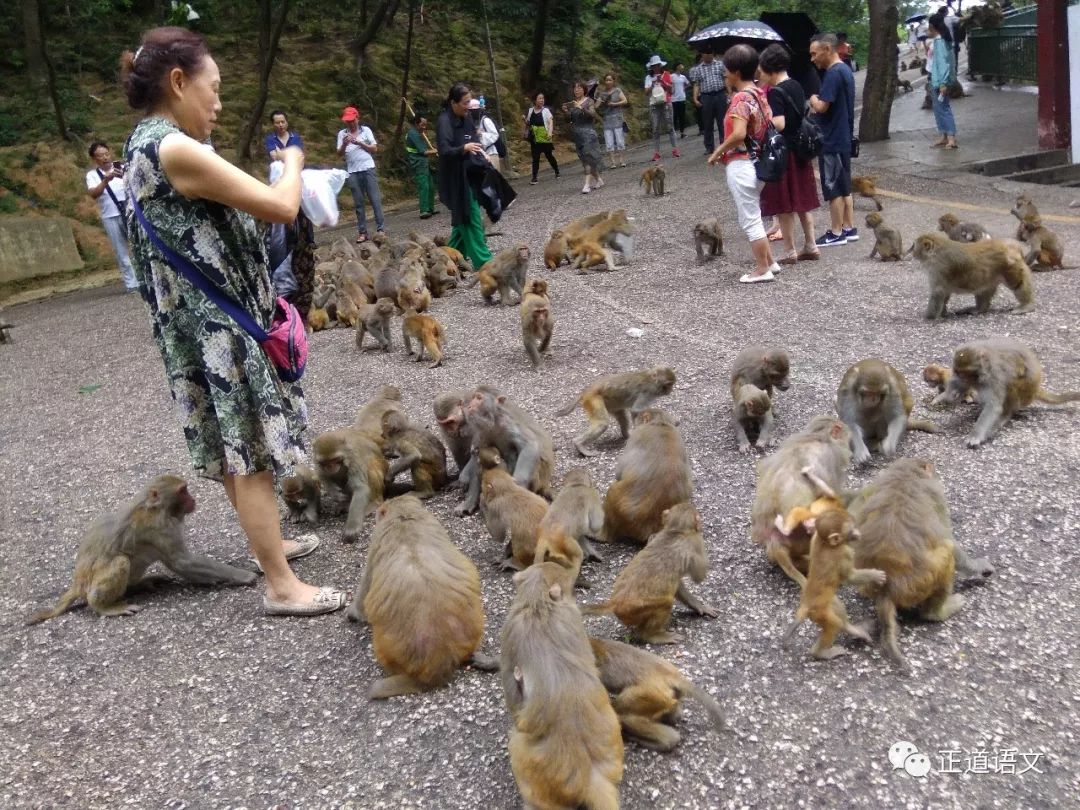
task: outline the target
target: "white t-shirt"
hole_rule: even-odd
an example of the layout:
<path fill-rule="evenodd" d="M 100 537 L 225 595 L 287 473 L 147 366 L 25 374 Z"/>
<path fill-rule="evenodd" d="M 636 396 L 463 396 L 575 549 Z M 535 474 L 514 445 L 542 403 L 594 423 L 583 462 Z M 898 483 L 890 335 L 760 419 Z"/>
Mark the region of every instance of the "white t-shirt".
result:
<path fill-rule="evenodd" d="M 498 152 L 494 144 L 498 141 L 499 133 L 498 129 L 489 116 L 483 115 L 477 128 L 481 143 L 486 154 L 497 156 Z"/>
<path fill-rule="evenodd" d="M 375 163 L 373 156 L 366 150 L 357 144 L 353 143 L 346 148 L 345 153 L 346 170 L 350 173 L 374 169 Z M 358 131 L 359 140 L 365 144 L 372 146 L 378 145 L 369 127 L 361 125 Z M 341 129 L 338 134 L 336 144 L 339 151 L 346 135 L 350 132 L 346 129 Z"/>
<path fill-rule="evenodd" d="M 102 219 L 120 216 L 120 212 L 107 191 L 103 191 L 101 195 L 96 199 Z M 117 200 L 122 201 L 126 200 L 126 193 L 123 178 L 113 178 L 109 183 L 108 189 L 111 189 Z M 101 183 L 102 179 L 95 167 L 86 173 L 86 183 L 88 191 Z"/>
<path fill-rule="evenodd" d="M 690 83 L 689 79 L 684 75 L 680 73 L 671 73 L 671 80 L 673 86 L 671 100 L 673 102 L 682 102 L 686 100 L 686 89 Z"/>

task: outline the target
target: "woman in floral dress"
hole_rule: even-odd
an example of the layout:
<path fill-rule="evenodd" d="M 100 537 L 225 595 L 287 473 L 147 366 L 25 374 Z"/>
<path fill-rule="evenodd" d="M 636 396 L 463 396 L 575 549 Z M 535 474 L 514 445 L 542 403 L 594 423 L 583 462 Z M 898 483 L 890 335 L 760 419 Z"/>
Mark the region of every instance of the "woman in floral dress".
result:
<path fill-rule="evenodd" d="M 316 544 L 283 541 L 273 481 L 303 459 L 301 436 L 308 418 L 300 385 L 283 383 L 256 341 L 164 259 L 132 215 L 128 225 L 139 289 L 149 308 L 154 338 L 161 352 L 171 393 L 180 414 L 193 465 L 202 475 L 222 482 L 266 579 L 265 610 L 272 614 L 313 615 L 339 609 L 347 603 L 345 592 L 304 584 L 289 568 L 286 560 L 311 552 Z M 125 179 L 130 193 L 163 243 L 182 256 L 267 328 L 275 306 L 266 256 L 254 217 L 271 222 L 292 222 L 299 208 L 302 151 L 294 146 L 284 150 L 285 174 L 272 189 L 235 167 L 205 147 L 220 109 L 218 70 L 202 37 L 179 27 L 147 31 L 137 52 L 124 54 L 123 81 L 130 105 L 147 113 L 127 141 Z"/>

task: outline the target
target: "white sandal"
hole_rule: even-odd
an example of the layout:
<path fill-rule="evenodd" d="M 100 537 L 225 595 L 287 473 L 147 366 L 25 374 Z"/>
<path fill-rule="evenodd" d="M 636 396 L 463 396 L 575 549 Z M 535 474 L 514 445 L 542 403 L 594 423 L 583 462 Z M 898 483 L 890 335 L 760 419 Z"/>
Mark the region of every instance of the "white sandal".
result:
<path fill-rule="evenodd" d="M 268 615 L 291 616 L 314 616 L 334 612 L 346 606 L 350 600 L 350 595 L 346 592 L 327 587 L 321 587 L 309 602 L 299 605 L 274 601 L 264 596 L 264 612 Z"/>

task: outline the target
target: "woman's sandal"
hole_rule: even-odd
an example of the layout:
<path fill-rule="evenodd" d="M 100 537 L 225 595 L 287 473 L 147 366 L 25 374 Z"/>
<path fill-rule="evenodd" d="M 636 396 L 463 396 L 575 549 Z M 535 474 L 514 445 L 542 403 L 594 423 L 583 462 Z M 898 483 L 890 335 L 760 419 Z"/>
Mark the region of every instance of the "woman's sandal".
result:
<path fill-rule="evenodd" d="M 350 595 L 346 592 L 327 587 L 321 587 L 309 602 L 300 605 L 278 602 L 264 596 L 264 611 L 266 615 L 291 616 L 299 616 L 303 617 L 320 615 L 337 611 L 346 606 L 350 600 Z"/>
<path fill-rule="evenodd" d="M 357 244 L 362 244 L 369 240 L 366 234 L 358 234 L 356 241 Z"/>
<path fill-rule="evenodd" d="M 821 255 L 819 250 L 808 251 L 807 249 L 797 254 L 797 259 L 800 261 L 814 261 L 819 260 Z"/>
<path fill-rule="evenodd" d="M 784 266 L 785 265 L 795 265 L 799 259 L 799 255 L 795 251 L 777 260 L 777 264 Z"/>
<path fill-rule="evenodd" d="M 309 533 L 293 538 L 293 542 L 297 545 L 290 551 L 285 554 L 286 560 L 295 560 L 306 556 L 312 553 L 319 547 L 321 542 L 319 537 L 313 533 Z M 262 567 L 257 558 L 252 558 L 252 560 L 259 571 L 263 571 Z"/>

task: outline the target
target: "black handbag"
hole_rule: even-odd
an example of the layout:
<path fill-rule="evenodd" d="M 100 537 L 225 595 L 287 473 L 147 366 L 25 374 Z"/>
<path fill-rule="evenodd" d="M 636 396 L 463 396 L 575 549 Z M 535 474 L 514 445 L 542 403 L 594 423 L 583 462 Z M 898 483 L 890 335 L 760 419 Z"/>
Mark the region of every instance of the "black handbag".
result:
<path fill-rule="evenodd" d="M 788 145 L 782 134 L 775 127 L 769 118 L 763 140 L 759 143 L 748 135 L 746 141 L 750 158 L 754 165 L 756 175 L 759 180 L 766 183 L 779 181 L 783 177 L 788 161 Z M 755 103 L 764 118 L 764 113 L 758 100 L 754 98 Z"/>
<path fill-rule="evenodd" d="M 851 145 L 851 151 L 850 158 L 858 158 L 859 156 L 861 143 L 858 137 L 852 134 Z"/>
<path fill-rule="evenodd" d="M 792 139 L 791 149 L 797 158 L 805 163 L 819 156 L 823 150 L 823 138 L 820 128 L 804 110 L 797 131 Z M 778 85 L 773 88 L 778 91 L 786 101 L 789 108 L 796 109 L 793 101 L 784 89 Z"/>

